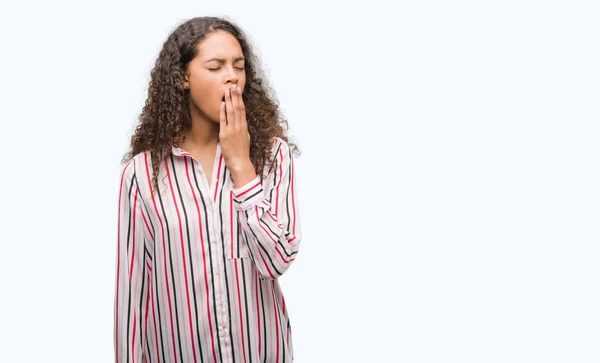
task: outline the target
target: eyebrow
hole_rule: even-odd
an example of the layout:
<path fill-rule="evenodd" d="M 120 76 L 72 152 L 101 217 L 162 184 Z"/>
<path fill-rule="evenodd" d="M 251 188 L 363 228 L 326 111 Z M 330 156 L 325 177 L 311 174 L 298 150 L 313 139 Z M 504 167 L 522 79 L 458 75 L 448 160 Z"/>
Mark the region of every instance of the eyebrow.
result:
<path fill-rule="evenodd" d="M 212 58 L 204 62 L 207 63 L 212 61 L 216 61 L 220 63 L 223 63 L 227 60 L 220 58 Z M 242 57 L 238 57 L 234 59 L 233 63 L 243 60 L 245 60 L 243 56 Z"/>

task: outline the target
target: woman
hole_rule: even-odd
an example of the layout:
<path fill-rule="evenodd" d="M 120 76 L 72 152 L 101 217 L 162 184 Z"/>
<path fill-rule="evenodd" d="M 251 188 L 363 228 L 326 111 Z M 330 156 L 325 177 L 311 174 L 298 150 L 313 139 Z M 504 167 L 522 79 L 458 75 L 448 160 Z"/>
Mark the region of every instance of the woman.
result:
<path fill-rule="evenodd" d="M 116 362 L 291 362 L 293 358 L 290 320 L 277 278 L 287 270 L 296 256 L 301 238 L 292 148 L 279 121 L 281 117 L 275 98 L 260 73 L 256 56 L 241 30 L 230 21 L 214 17 L 200 17 L 184 22 L 166 40 L 152 71 L 147 100 L 131 142 L 131 150 L 125 155 L 119 194 L 118 255 L 116 271 L 115 325 L 114 330 Z"/>

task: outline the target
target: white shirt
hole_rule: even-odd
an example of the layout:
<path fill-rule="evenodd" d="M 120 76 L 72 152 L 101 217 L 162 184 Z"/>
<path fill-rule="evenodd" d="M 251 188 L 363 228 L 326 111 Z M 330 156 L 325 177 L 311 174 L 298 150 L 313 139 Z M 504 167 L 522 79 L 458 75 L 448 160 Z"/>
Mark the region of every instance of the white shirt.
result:
<path fill-rule="evenodd" d="M 119 194 L 118 229 L 118 254 L 116 271 L 115 322 L 114 330 L 116 362 L 291 362 L 293 358 L 290 319 L 277 278 L 287 270 L 297 254 L 301 238 L 293 156 L 287 142 L 276 137 L 273 144 L 274 170 L 236 189 L 218 144 L 211 180 L 209 184 L 200 163 L 182 149 L 173 146 L 172 152 L 161 164 L 158 179 L 159 193 L 150 194 L 152 170 L 150 151 L 136 154 L 123 168 Z"/>

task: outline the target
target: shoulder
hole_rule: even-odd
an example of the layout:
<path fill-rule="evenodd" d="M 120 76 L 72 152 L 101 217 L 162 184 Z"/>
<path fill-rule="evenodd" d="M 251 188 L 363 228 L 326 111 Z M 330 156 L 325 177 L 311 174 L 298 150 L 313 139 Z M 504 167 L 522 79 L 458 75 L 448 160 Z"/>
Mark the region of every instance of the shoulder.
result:
<path fill-rule="evenodd" d="M 135 175 L 145 168 L 148 163 L 149 165 L 150 156 L 149 152 L 145 151 L 139 153 L 135 155 L 129 160 L 122 165 L 121 170 L 121 174 L 123 178 L 128 179 L 135 177 Z"/>
<path fill-rule="evenodd" d="M 289 157 L 291 151 L 289 145 L 286 141 L 279 137 L 275 136 L 274 138 L 273 136 L 272 151 L 273 157 L 278 160 L 280 160 L 283 158 Z"/>

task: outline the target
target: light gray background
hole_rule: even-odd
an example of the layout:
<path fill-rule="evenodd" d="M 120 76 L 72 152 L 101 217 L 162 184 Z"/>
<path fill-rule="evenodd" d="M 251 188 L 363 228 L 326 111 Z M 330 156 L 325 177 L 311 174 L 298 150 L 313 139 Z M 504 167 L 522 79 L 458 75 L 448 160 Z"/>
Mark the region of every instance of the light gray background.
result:
<path fill-rule="evenodd" d="M 1 139 L 0 362 L 110 362 L 113 356 L 112 337 L 118 184 L 122 158 L 144 101 L 151 68 L 167 35 L 184 19 L 204 15 L 229 15 L 251 36 L 303 155 L 295 161 L 304 240 L 297 261 L 281 279 L 293 327 L 296 362 L 512 362 L 600 362 L 599 167 L 600 25 L 597 1 L 493 1 L 333 2 L 167 1 L 160 2 L 0 1 L 0 103 Z"/>

